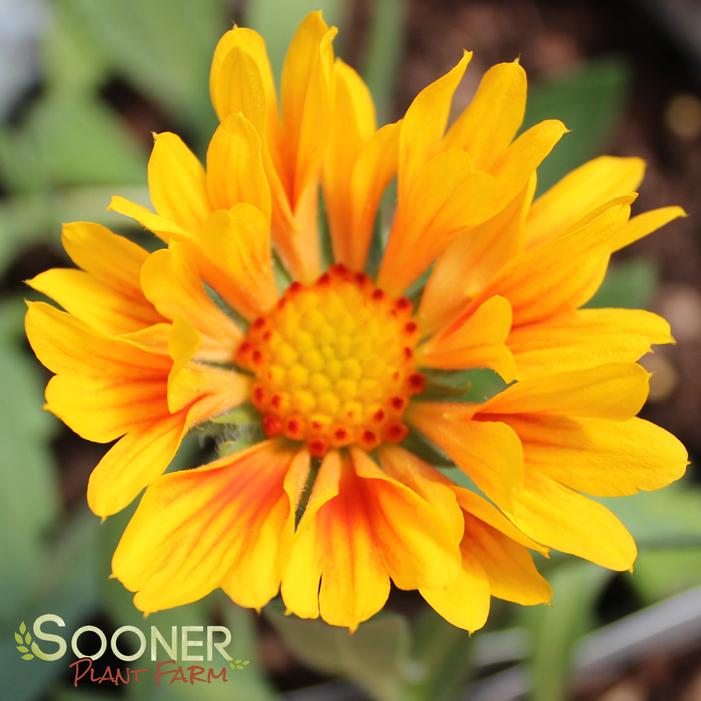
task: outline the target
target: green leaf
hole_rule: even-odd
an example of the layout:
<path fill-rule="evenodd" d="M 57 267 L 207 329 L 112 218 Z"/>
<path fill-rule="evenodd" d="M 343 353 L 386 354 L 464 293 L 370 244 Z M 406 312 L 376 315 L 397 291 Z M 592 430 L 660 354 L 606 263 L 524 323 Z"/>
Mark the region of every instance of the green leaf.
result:
<path fill-rule="evenodd" d="M 16 190 L 41 190 L 49 187 L 110 184 L 114 183 L 133 184 L 141 183 L 145 180 L 146 166 L 146 154 L 127 131 L 125 125 L 116 114 L 91 95 L 64 93 L 50 93 L 36 105 L 25 124 L 14 132 L 0 131 L 0 176 Z"/>
<path fill-rule="evenodd" d="M 207 138 L 216 123 L 209 101 L 208 88 L 209 63 L 217 40 L 227 28 L 227 8 L 224 0 L 150 0 L 146 3 L 142 0 L 65 0 L 68 10 L 103 53 L 104 59 L 113 70 L 125 78 L 144 95 L 154 100 L 171 114 L 180 125 L 196 129 L 201 141 Z"/>
<path fill-rule="evenodd" d="M 34 655 L 30 653 L 28 653 L 23 655 L 22 656 L 21 660 L 30 660 L 34 659 Z"/>
<path fill-rule="evenodd" d="M 0 480 L 4 486 L 0 493 L 0 528 L 3 533 L 12 534 L 6 541 L 0 565 L 0 579 L 3 583 L 3 595 L 0 604 L 0 619 L 8 625 L 16 620 L 18 611 L 22 611 L 32 594 L 29 584 L 41 580 L 43 539 L 44 533 L 57 514 L 57 502 L 53 461 L 48 444 L 55 427 L 55 422 L 43 409 L 43 388 L 38 376 L 36 363 L 20 351 L 19 339 L 6 337 L 0 345 L 0 384 L 7 399 L 0 407 L 0 443 L 3 447 L 3 456 L 0 462 Z M 6 326 L 7 320 L 15 318 L 23 303 L 18 300 L 0 306 L 0 327 L 9 329 L 13 324 Z M 21 626 L 20 631 L 23 635 L 27 630 Z"/>
<path fill-rule="evenodd" d="M 53 21 L 50 28 L 45 34 L 42 46 L 42 66 L 48 87 L 51 91 L 68 92 L 87 92 L 97 89 L 106 76 L 108 68 L 103 53 L 90 34 L 72 11 L 70 0 L 53 0 Z"/>
<path fill-rule="evenodd" d="M 26 646 L 22 645 L 18 645 L 17 648 L 17 650 L 23 653 L 25 653 L 29 652 L 29 650 Z"/>
<path fill-rule="evenodd" d="M 283 2 L 276 0 L 256 0 L 246 4 L 245 16 L 243 24 L 258 31 L 265 39 L 274 75 L 279 76 L 288 46 L 299 24 L 309 12 L 321 10 L 328 25 L 343 25 L 345 16 L 345 4 L 343 0 L 287 0 Z M 337 54 L 340 36 L 334 42 Z"/>
<path fill-rule="evenodd" d="M 22 644 L 23 640 L 22 636 L 17 632 L 14 633 L 15 640 L 18 644 Z"/>
<path fill-rule="evenodd" d="M 599 154 L 609 139 L 625 105 L 629 82 L 629 72 L 623 63 L 615 59 L 602 59 L 588 63 L 581 68 L 562 77 L 538 84 L 529 90 L 528 103 L 524 125 L 524 129 L 544 119 L 554 118 L 561 119 L 571 131 L 554 150 L 538 170 L 538 189 L 542 192 L 555 183 L 569 171 Z"/>
<path fill-rule="evenodd" d="M 648 308 L 654 299 L 658 283 L 658 271 L 653 260 L 643 257 L 627 260 L 610 266 L 605 279 L 598 291 L 586 306 L 602 308 L 606 307 L 641 308 Z"/>
<path fill-rule="evenodd" d="M 0 204 L 0 272 L 4 270 L 18 252 L 32 243 L 45 240 L 58 242 L 60 237 L 60 226 L 62 222 L 75 221 L 93 221 L 121 231 L 132 227 L 130 222 L 120 215 L 105 210 L 112 194 L 116 192 L 139 203 L 145 204 L 148 200 L 145 188 L 112 185 L 104 187 L 84 187 L 67 190 L 46 191 L 39 193 L 29 193 L 9 198 Z"/>
<path fill-rule="evenodd" d="M 304 620 L 283 614 L 279 607 L 270 605 L 265 610 L 265 614 L 292 653 L 304 663 L 325 674 L 338 675 L 349 679 L 367 691 L 373 699 L 380 701 L 404 701 L 404 680 L 407 676 L 409 667 L 410 632 L 405 619 L 397 614 L 382 614 L 363 624 L 351 635 L 348 630 L 330 626 L 319 620 Z"/>
<path fill-rule="evenodd" d="M 406 19 L 408 11 L 407 3 L 403 0 L 379 0 L 374 3 L 372 21 L 367 42 L 367 47 L 363 63 L 363 75 L 373 96 L 377 111 L 378 123 L 382 123 L 388 119 L 391 114 L 396 86 L 396 77 L 405 51 L 406 35 Z"/>
<path fill-rule="evenodd" d="M 637 541 L 641 550 L 651 548 L 695 548 L 701 544 L 701 490 L 687 479 L 659 491 L 642 493 L 620 499 L 604 499 L 600 500 L 621 519 Z"/>
<path fill-rule="evenodd" d="M 532 697 L 541 701 L 564 701 L 567 697 L 567 685 L 574 647 L 577 641 L 592 628 L 594 621 L 594 605 L 604 585 L 613 574 L 609 571 L 581 561 L 568 561 L 553 571 L 550 581 L 553 588 L 552 607 L 543 606 L 524 610 L 523 619 L 526 627 L 532 635 L 532 653 L 528 661 L 532 678 L 533 688 Z"/>
<path fill-rule="evenodd" d="M 24 621 L 22 621 L 19 628 L 20 633 L 23 634 L 25 633 L 27 629 Z"/>
<path fill-rule="evenodd" d="M 471 671 L 470 660 L 473 640 L 467 632 L 451 625 L 429 607 L 424 607 L 413 630 L 412 668 L 415 678 L 408 683 L 405 697 L 414 701 L 450 701 L 458 697 L 463 689 Z"/>

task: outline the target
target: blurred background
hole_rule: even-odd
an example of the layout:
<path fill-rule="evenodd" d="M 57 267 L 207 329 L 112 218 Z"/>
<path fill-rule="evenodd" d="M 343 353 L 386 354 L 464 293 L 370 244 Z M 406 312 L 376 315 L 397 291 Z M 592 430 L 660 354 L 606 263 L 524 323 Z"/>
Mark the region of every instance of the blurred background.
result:
<path fill-rule="evenodd" d="M 316 623 L 285 618 L 274 603 L 259 617 L 215 595 L 192 606 L 148 618 L 155 625 L 223 623 L 233 630 L 232 655 L 249 662 L 226 683 L 161 688 L 147 682 L 123 688 L 72 685 L 66 662 L 21 661 L 12 635 L 21 623 L 48 611 L 61 614 L 71 630 L 89 622 L 109 631 L 126 624 L 146 625 L 119 584 L 108 580 L 110 555 L 129 514 L 114 517 L 101 526 L 83 503 L 88 474 L 105 448 L 83 442 L 41 409 L 46 374 L 30 354 L 22 333 L 23 299 L 31 295 L 21 282 L 47 268 L 67 264 L 59 244 L 61 221 L 96 220 L 151 246 L 148 238 L 104 210 L 112 193 L 147 203 L 145 168 L 153 131 L 176 130 L 201 154 L 215 124 L 207 88 L 209 60 L 217 38 L 235 21 L 263 32 L 276 71 L 295 26 L 307 10 L 323 8 L 327 20 L 342 27 L 335 49 L 369 81 L 383 121 L 398 117 L 418 90 L 452 66 L 465 46 L 476 53 L 456 99 L 456 110 L 466 105 L 484 69 L 496 62 L 520 57 L 530 79 L 527 125 L 546 117 L 561 117 L 572 130 L 538 173 L 541 190 L 574 166 L 601 153 L 644 156 L 649 167 L 636 210 L 680 203 L 690 215 L 618 256 L 593 306 L 646 307 L 666 315 L 679 345 L 661 348 L 644 362 L 653 373 L 651 398 L 643 413 L 683 439 L 694 463 L 701 453 L 701 8 L 699 0 L 570 0 L 363 0 L 249 0 L 0 0 L 0 513 L 0 698 L 15 700 L 91 701 L 104 698 L 264 701 L 405 701 L 509 701 L 526 698 L 542 701 L 695 701 L 701 698 L 701 486 L 693 464 L 685 481 L 667 490 L 610 503 L 636 537 L 641 551 L 635 574 L 613 574 L 569 558 L 540 563 L 556 589 L 552 606 L 526 610 L 496 602 L 488 628 L 471 638 L 431 614 L 413 595 L 393 593 L 389 609 L 352 635 Z M 193 436 L 177 459 L 180 465 L 196 465 L 210 447 L 205 436 Z"/>

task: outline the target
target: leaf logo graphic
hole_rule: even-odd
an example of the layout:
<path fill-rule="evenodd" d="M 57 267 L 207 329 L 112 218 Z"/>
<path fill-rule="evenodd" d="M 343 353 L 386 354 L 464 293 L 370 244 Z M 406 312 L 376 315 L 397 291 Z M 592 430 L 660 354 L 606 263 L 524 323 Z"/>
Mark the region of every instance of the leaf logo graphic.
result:
<path fill-rule="evenodd" d="M 244 659 L 235 659 L 228 664 L 236 671 L 240 671 L 243 670 L 250 664 L 250 660 Z"/>
<path fill-rule="evenodd" d="M 17 644 L 16 648 L 21 654 L 21 659 L 26 660 L 32 660 L 36 656 L 29 650 L 32 643 L 32 637 L 27 628 L 25 623 L 23 620 L 20 624 L 18 631 L 14 632 L 14 637 Z"/>

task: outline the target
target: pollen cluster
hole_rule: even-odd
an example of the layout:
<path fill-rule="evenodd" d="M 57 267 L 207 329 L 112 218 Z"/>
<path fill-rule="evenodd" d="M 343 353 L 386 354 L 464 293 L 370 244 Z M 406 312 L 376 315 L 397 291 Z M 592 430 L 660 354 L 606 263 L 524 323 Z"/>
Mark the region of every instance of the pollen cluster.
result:
<path fill-rule="evenodd" d="M 414 347 L 418 339 L 418 327 L 412 317 L 412 304 L 405 298 L 391 298 L 371 282 L 366 274 L 350 272 L 337 264 L 310 285 L 293 283 L 271 313 L 254 321 L 237 354 L 236 362 L 256 375 L 251 399 L 263 418 L 263 426 L 269 436 L 284 435 L 291 439 L 307 442 L 311 454 L 321 458 L 330 448 L 356 444 L 370 450 L 385 441 L 398 442 L 405 438 L 408 430 L 401 419 L 410 397 L 424 390 L 424 377 L 415 370 Z"/>

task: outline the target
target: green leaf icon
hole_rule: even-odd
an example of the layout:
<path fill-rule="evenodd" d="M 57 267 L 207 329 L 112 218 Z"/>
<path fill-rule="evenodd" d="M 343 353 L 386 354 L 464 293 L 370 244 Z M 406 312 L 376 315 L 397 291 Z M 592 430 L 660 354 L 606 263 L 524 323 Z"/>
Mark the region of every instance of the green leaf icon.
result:
<path fill-rule="evenodd" d="M 21 653 L 25 653 L 21 655 L 21 659 L 26 660 L 34 659 L 35 655 L 30 650 L 30 646 L 32 642 L 32 637 L 26 626 L 25 622 L 22 621 L 19 627 L 19 631 L 14 632 L 14 637 L 17 644 L 16 648 Z"/>

